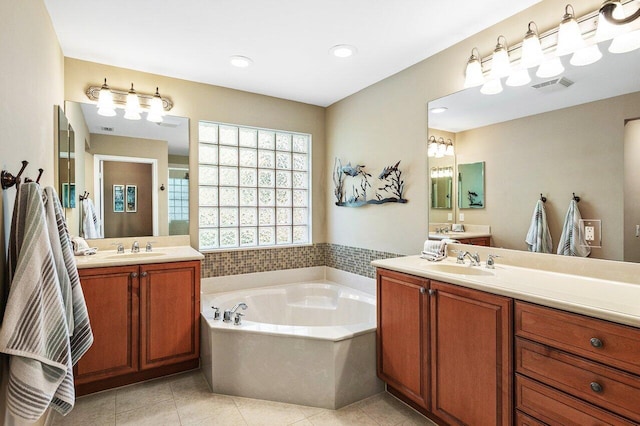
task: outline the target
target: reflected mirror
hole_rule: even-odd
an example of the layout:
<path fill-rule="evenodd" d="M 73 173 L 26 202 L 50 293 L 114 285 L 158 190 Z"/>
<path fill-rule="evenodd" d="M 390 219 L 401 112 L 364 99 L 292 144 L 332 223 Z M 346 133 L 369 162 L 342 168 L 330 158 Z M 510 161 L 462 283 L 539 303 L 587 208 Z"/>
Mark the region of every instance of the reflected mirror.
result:
<path fill-rule="evenodd" d="M 57 125 L 58 165 L 58 192 L 61 202 L 62 208 L 76 208 L 75 193 L 75 162 L 74 143 L 75 133 L 66 116 L 62 108 L 58 106 L 57 111 L 58 121 Z"/>
<path fill-rule="evenodd" d="M 430 172 L 431 186 L 431 207 L 435 209 L 451 209 L 453 190 L 453 167 L 449 166 L 450 167 L 432 167 Z"/>
<path fill-rule="evenodd" d="M 521 87 L 505 86 L 502 94 L 482 95 L 478 86 L 429 102 L 428 108 L 447 107 L 447 112 L 440 114 L 429 113 L 429 134 L 438 137 L 445 133 L 452 134 L 455 142 L 455 174 L 463 164 L 485 163 L 485 207 L 464 210 L 464 224 L 491 225 L 492 246 L 514 249 L 528 250 L 525 240 L 535 205 L 542 193 L 546 198 L 545 209 L 555 251 L 561 235 L 564 220 L 573 192 L 582 199 L 578 205 L 583 219 L 598 219 L 602 221 L 602 247 L 592 249 L 591 258 L 640 262 L 640 238 L 636 238 L 636 228 L 640 223 L 639 182 L 635 171 L 640 163 L 640 126 L 634 125 L 640 116 L 640 50 L 619 54 L 608 53 L 609 41 L 599 44 L 604 57 L 597 63 L 576 68 L 569 63 L 570 55 L 561 58 L 566 71 L 562 75 L 551 79 L 536 78 L 534 69 L 529 70 L 533 82 Z M 453 223 L 434 215 L 435 210 L 430 209 L 430 223 Z M 462 201 L 468 200 L 465 194 L 459 194 Z M 428 158 L 429 164 L 433 168 L 433 158 Z"/>
<path fill-rule="evenodd" d="M 189 233 L 189 118 L 166 115 L 161 123 L 153 123 L 146 120 L 127 120 L 123 118 L 123 110 L 117 108 L 115 117 L 99 116 L 95 105 L 67 101 L 64 106 L 70 121 L 74 124 L 77 167 L 82 173 L 82 184 L 78 183 L 77 195 L 88 197 L 88 201 L 81 203 L 80 215 L 77 232 L 86 238 L 114 238 L 134 236 L 169 235 L 185 235 Z M 88 220 L 92 204 L 99 225 L 95 229 Z"/>
<path fill-rule="evenodd" d="M 481 208 L 485 207 L 484 198 L 484 162 L 479 162 L 468 164 L 459 164 L 457 173 L 458 181 L 458 206 L 460 209 Z"/>

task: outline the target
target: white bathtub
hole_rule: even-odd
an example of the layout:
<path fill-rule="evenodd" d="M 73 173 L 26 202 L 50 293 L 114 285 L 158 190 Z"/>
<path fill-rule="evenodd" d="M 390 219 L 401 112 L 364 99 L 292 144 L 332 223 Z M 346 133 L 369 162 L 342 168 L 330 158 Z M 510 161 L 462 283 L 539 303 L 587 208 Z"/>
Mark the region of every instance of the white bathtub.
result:
<path fill-rule="evenodd" d="M 202 295 L 201 325 L 202 347 L 201 359 L 203 372 L 214 392 L 326 408 L 336 409 L 379 392 L 384 388 L 376 376 L 375 343 L 376 317 L 375 296 L 332 282 L 324 280 L 281 285 Z M 214 320 L 212 306 L 218 306 L 221 312 L 241 302 L 247 303 L 241 326 Z"/>

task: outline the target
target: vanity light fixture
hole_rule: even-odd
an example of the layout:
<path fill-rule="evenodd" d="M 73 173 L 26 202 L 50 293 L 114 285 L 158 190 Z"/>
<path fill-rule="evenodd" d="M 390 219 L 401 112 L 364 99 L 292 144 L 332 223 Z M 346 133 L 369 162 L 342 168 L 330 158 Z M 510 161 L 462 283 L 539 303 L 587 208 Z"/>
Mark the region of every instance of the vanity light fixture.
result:
<path fill-rule="evenodd" d="M 341 44 L 333 46 L 329 49 L 329 53 L 334 56 L 340 58 L 346 58 L 354 56 L 357 52 L 357 48 L 354 46 L 346 44 Z"/>
<path fill-rule="evenodd" d="M 544 60 L 544 56 L 541 45 L 537 26 L 533 20 L 528 25 L 528 30 L 525 35 L 522 45 L 522 50 L 521 65 L 525 68 L 529 68 L 539 66 Z"/>
<path fill-rule="evenodd" d="M 475 87 L 484 84 L 485 80 L 482 69 L 481 61 L 479 52 L 477 48 L 473 48 L 471 55 L 467 63 L 465 74 L 465 79 L 464 88 Z"/>
<path fill-rule="evenodd" d="M 230 61 L 231 65 L 232 65 L 239 68 L 246 68 L 250 66 L 253 62 L 249 57 L 239 55 L 235 55 L 230 57 Z"/>
<path fill-rule="evenodd" d="M 565 69 L 560 60 L 558 56 L 553 56 L 549 58 L 539 66 L 537 71 L 536 76 L 540 78 L 549 78 L 557 76 L 563 73 Z"/>
<path fill-rule="evenodd" d="M 492 67 L 490 73 L 490 78 L 497 79 L 508 76 L 511 72 L 511 68 L 507 46 L 506 38 L 502 35 L 497 38 L 497 43 L 492 56 Z M 504 44 L 500 41 L 504 39 Z"/>
<path fill-rule="evenodd" d="M 501 83 L 500 79 L 493 79 L 488 81 L 481 87 L 480 92 L 483 94 L 492 95 L 501 93 L 503 91 L 503 87 Z"/>
<path fill-rule="evenodd" d="M 575 66 L 584 66 L 595 62 L 601 59 L 602 55 L 596 43 L 588 46 L 583 37 L 576 19 L 575 18 L 574 9 L 569 3 L 565 8 L 565 13 L 558 29 L 558 41 L 556 51 L 556 56 L 562 56 L 573 53 L 570 63 Z"/>
<path fill-rule="evenodd" d="M 101 86 L 90 86 L 85 92 L 88 98 L 93 101 L 97 101 L 98 114 L 105 116 L 112 116 L 116 115 L 115 107 L 125 108 L 125 118 L 137 120 L 141 118 L 140 114 L 147 110 L 147 120 L 158 123 L 163 121 L 163 115 L 174 106 L 170 99 L 160 96 L 158 86 L 154 95 L 149 94 L 137 93 L 133 88 L 133 82 L 129 91 L 111 89 L 106 83 L 106 78 L 105 83 Z"/>
<path fill-rule="evenodd" d="M 445 156 L 453 156 L 454 154 L 454 149 L 453 142 L 451 139 L 447 139 L 446 145 Z"/>
<path fill-rule="evenodd" d="M 435 157 L 438 150 L 438 144 L 436 139 L 435 136 L 430 136 L 427 143 L 429 145 L 427 146 L 428 150 L 427 151 L 428 157 Z"/>

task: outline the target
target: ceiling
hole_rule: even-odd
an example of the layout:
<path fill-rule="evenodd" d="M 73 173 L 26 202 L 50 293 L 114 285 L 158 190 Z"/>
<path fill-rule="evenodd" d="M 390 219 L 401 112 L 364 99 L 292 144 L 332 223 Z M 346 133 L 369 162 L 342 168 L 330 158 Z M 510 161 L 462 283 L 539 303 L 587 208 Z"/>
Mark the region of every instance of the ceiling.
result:
<path fill-rule="evenodd" d="M 536 0 L 462 0 L 454 2 L 427 0 L 185 0 L 178 1 L 155 0 L 44 0 L 65 56 L 120 67 L 242 90 L 322 106 L 327 106 L 418 62 L 540 1 Z M 352 58 L 336 58 L 327 53 L 331 47 L 340 44 L 354 45 L 359 51 Z M 252 65 L 242 69 L 231 66 L 228 59 L 233 55 L 243 55 L 253 59 Z M 461 70 L 465 58 L 461 58 Z"/>

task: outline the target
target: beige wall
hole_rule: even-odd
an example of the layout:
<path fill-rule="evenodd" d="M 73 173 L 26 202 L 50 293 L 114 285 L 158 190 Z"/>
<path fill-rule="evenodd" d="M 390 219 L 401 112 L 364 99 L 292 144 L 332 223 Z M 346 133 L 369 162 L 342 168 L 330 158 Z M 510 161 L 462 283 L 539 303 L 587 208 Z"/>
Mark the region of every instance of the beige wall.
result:
<path fill-rule="evenodd" d="M 153 93 L 158 85 L 162 94 L 170 98 L 175 105 L 169 114 L 190 117 L 190 166 L 193 171 L 197 168 L 198 121 L 206 120 L 308 133 L 313 134 L 313 180 L 312 184 L 313 196 L 313 243 L 325 242 L 325 200 L 324 195 L 327 191 L 326 180 L 327 172 L 325 164 L 325 108 L 204 84 L 103 65 L 69 58 L 65 58 L 65 99 L 78 102 L 88 102 L 84 92 L 89 85 L 97 85 L 106 77 L 110 86 L 115 89 L 128 88 L 132 81 L 139 92 Z M 190 232 L 192 244 L 197 248 L 197 209 L 193 207 L 190 211 Z M 195 207 L 198 199 L 197 184 L 198 173 L 191 173 L 190 198 Z"/>
<path fill-rule="evenodd" d="M 579 208 L 583 219 L 602 219 L 602 248 L 593 248 L 591 257 L 623 261 L 623 223 L 624 209 L 623 196 L 624 128 L 625 118 L 640 116 L 640 93 L 636 93 L 524 118 L 456 134 L 457 164 L 485 161 L 486 209 L 463 209 L 466 223 L 491 225 L 494 246 L 525 250 L 527 246 L 524 241 L 535 204 L 542 192 L 547 198 L 545 208 L 555 250 L 559 241 L 566 212 L 573 192 L 581 197 Z"/>
<path fill-rule="evenodd" d="M 526 31 L 528 22 L 534 20 L 542 32 L 557 26 L 562 16 L 566 2 L 558 0 L 545 0 L 537 5 L 505 21 L 355 94 L 327 108 L 327 160 L 337 157 L 368 165 L 400 159 L 407 183 L 406 198 L 410 201 L 403 205 L 370 206 L 359 209 L 348 209 L 327 203 L 327 241 L 334 243 L 409 254 L 418 252 L 427 234 L 428 221 L 427 154 L 426 147 L 427 131 L 426 102 L 463 89 L 464 67 L 473 47 L 478 47 L 482 56 L 490 55 L 499 35 L 504 35 L 508 41 L 521 41 Z M 601 6 L 600 0 L 585 0 L 573 5 L 577 16 L 581 16 Z M 327 188 L 332 188 L 331 176 L 325 179 Z M 331 198 L 332 192 L 328 189 L 326 196 Z"/>
<path fill-rule="evenodd" d="M 62 53 L 48 14 L 41 0 L 27 0 L 18 2 L 10 0 L 0 0 L 0 62 L 2 66 L 0 82 L 0 125 L 3 135 L 0 147 L 1 166 L 14 174 L 18 172 L 22 159 L 31 162 L 24 174 L 35 179 L 38 169 L 43 167 L 44 173 L 40 181 L 44 186 L 55 185 L 54 150 L 54 105 L 63 105 L 63 80 L 64 66 Z M 0 213 L 3 226 L 1 242 L 4 254 L 6 231 L 10 224 L 15 188 L 3 190 Z M 0 416 L 4 425 L 19 424 L 6 417 L 5 404 L 5 385 L 0 388 Z M 0 257 L 0 271 L 4 271 L 5 255 Z M 43 425 L 44 418 L 39 423 Z"/>
<path fill-rule="evenodd" d="M 159 235 L 169 235 L 168 222 L 168 191 L 159 189 L 164 182 L 165 188 L 168 182 L 168 146 L 166 141 L 153 140 L 98 134 L 91 134 L 91 147 L 90 151 L 91 155 L 100 154 L 153 159 L 157 160 L 158 174 L 158 187 L 154 189 L 158 200 L 158 231 Z"/>

